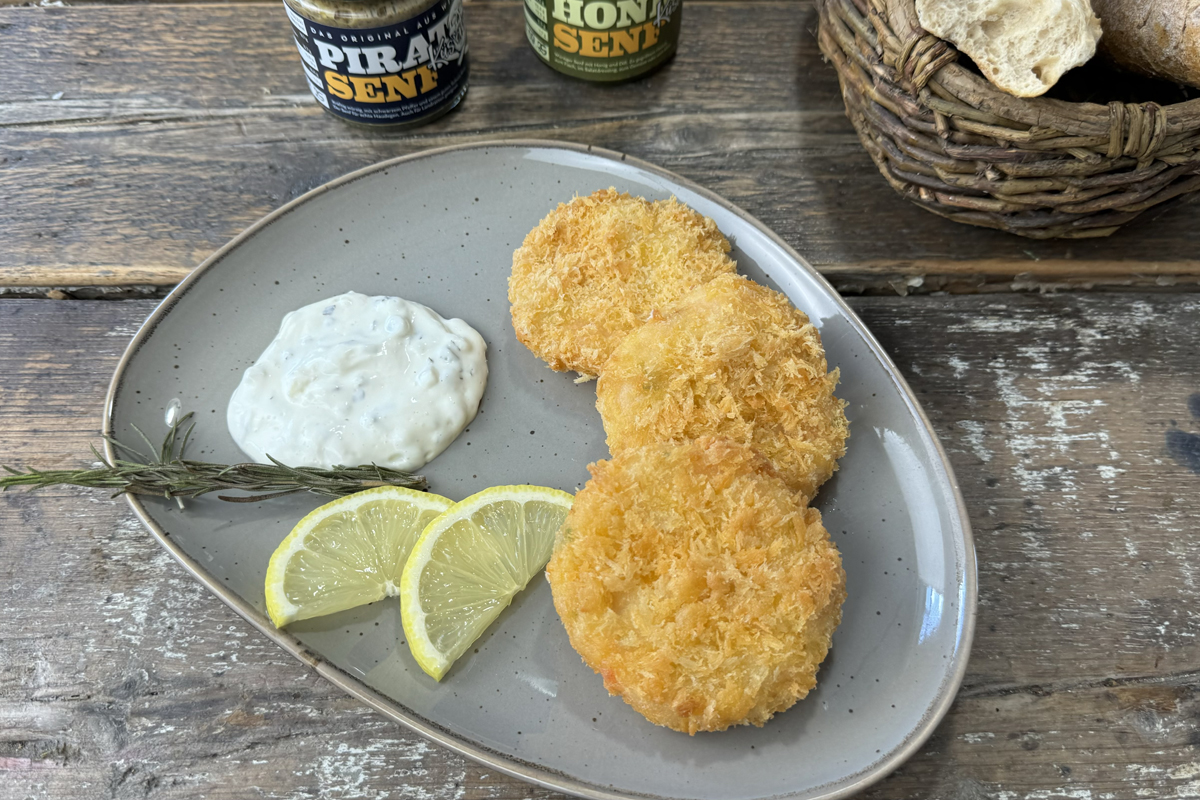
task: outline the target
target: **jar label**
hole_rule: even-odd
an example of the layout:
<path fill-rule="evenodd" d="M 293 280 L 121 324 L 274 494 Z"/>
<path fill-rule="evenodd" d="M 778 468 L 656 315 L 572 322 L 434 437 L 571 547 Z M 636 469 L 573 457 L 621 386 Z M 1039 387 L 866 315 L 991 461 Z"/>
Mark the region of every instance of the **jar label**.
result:
<path fill-rule="evenodd" d="M 438 112 L 444 105 L 456 103 L 465 87 L 468 73 L 467 44 L 461 0 L 441 0 L 419 14 L 401 22 L 374 28 L 342 28 L 325 25 L 302 17 L 285 4 L 312 94 L 327 110 L 348 120 L 370 124 L 392 124 L 413 121 Z"/>
<path fill-rule="evenodd" d="M 526 37 L 540 57 L 558 71 L 587 80 L 612 81 L 634 77 L 655 68 L 675 52 L 681 22 L 682 0 L 525 0 Z"/>

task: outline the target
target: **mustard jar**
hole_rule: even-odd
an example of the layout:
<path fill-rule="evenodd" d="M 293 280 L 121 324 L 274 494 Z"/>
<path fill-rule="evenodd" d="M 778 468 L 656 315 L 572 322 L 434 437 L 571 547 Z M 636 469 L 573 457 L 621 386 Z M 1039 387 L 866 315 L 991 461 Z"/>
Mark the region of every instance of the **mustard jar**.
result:
<path fill-rule="evenodd" d="M 283 0 L 311 93 L 326 111 L 350 123 L 374 127 L 408 127 L 427 123 L 453 109 L 467 93 L 469 69 L 462 0 Z"/>

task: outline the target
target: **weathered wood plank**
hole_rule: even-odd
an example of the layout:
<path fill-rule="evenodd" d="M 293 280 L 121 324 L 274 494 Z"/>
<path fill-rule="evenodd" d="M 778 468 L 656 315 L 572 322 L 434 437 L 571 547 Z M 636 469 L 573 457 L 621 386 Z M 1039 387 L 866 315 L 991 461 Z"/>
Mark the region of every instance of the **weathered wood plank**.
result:
<path fill-rule="evenodd" d="M 1200 794 L 1200 542 L 1192 536 L 1200 511 L 1200 463 L 1187 466 L 1190 445 L 1200 462 L 1200 300 L 1192 295 L 1078 295 L 859 299 L 851 301 L 908 376 L 948 449 L 973 518 L 980 568 L 979 626 L 966 683 L 947 720 L 912 762 L 867 794 L 872 798 L 1075 798 L 1188 797 Z M 262 798 L 547 798 L 547 793 L 486 771 L 393 726 L 340 694 L 249 628 L 172 563 L 121 504 L 79 489 L 0 497 L 0 798 L 48 797 Z M 67 467 L 94 441 L 107 376 L 152 302 L 51 302 L 0 301 L 0 462 Z"/>
<path fill-rule="evenodd" d="M 624 151 L 672 169 L 726 196 L 762 219 L 847 290 L 883 288 L 965 291 L 991 287 L 1194 284 L 1200 277 L 1200 237 L 1195 200 L 1157 211 L 1109 241 L 1037 242 L 945 222 L 897 198 L 880 177 L 846 121 L 835 76 L 817 51 L 812 3 L 746 0 L 688 5 L 680 55 L 650 79 L 616 87 L 591 86 L 556 74 L 540 63 L 524 42 L 519 1 L 488 0 L 468 3 L 473 89 L 461 109 L 429 127 L 395 135 L 357 131 L 323 114 L 308 95 L 280 4 L 191 5 L 0 9 L 6 37 L 31 44 L 31 52 L 0 60 L 0 238 L 0 266 L 21 272 L 28 287 L 82 284 L 76 271 L 142 270 L 164 286 L 259 217 L 308 189 L 364 164 L 434 146 L 495 138 L 534 137 L 583 142 Z M 119 29 L 137 48 L 114 46 L 110 34 Z"/>
<path fill-rule="evenodd" d="M 175 285 L 192 271 L 188 268 L 163 265 L 151 268 L 116 265 L 105 267 L 81 267 L 65 264 L 61 265 L 44 265 L 36 267 L 0 266 L 0 286 L 15 287 L 41 287 L 49 285 L 129 286 L 142 285 Z M 49 277 L 57 280 L 48 282 Z"/>

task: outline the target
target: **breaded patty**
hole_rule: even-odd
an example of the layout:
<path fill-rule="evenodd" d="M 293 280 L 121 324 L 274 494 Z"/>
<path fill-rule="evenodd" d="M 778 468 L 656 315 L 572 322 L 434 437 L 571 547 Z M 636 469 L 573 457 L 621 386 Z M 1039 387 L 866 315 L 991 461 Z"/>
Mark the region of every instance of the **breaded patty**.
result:
<path fill-rule="evenodd" d="M 592 478 L 578 494 L 561 530 L 547 570 L 556 607 L 575 649 L 603 679 L 606 688 L 654 723 L 692 734 L 743 724 L 760 725 L 810 692 L 841 616 L 846 584 L 840 557 L 815 509 L 806 507 L 765 459 L 741 443 L 707 437 L 680 445 L 660 444 L 625 451 L 591 466 Z"/>
<path fill-rule="evenodd" d="M 736 265 L 727 255 L 731 246 L 712 221 L 672 199 L 654 203 L 609 189 L 559 205 L 532 230 L 514 253 L 508 294 L 516 337 L 556 371 L 574 370 L 594 377 L 619 341 L 630 331 L 644 323 L 651 313 L 677 300 L 692 289 L 718 275 L 735 272 Z"/>
<path fill-rule="evenodd" d="M 836 468 L 849 434 L 843 402 L 834 396 L 839 371 L 828 372 L 823 348 L 815 327 L 785 296 L 740 276 L 721 276 L 689 293 L 663 318 L 657 318 L 634 331 L 620 343 L 601 371 L 597 400 L 611 452 L 616 453 L 657 441 L 683 441 L 714 434 L 749 444 L 774 463 L 790 486 L 810 499 Z"/>

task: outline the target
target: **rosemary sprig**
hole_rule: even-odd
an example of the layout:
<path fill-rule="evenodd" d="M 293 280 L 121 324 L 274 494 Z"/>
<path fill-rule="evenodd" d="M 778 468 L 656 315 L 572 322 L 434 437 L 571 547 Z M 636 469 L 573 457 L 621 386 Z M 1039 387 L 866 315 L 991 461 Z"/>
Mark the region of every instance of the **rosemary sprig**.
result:
<path fill-rule="evenodd" d="M 230 502 L 257 502 L 307 491 L 321 496 L 338 497 L 375 487 L 396 486 L 425 490 L 428 484 L 423 476 L 373 465 L 327 469 L 288 466 L 269 456 L 271 464 L 247 463 L 225 465 L 185 459 L 185 451 L 195 424 L 189 425 L 180 438 L 180 428 L 190 420 L 192 413 L 187 413 L 173 423 L 158 452 L 142 432 L 133 427 L 151 451 L 148 455 L 106 436 L 117 453 L 127 456 L 109 461 L 92 446 L 91 452 L 104 466 L 92 469 L 44 471 L 33 469 L 23 472 L 8 466 L 2 466 L 10 475 L 0 477 L 0 492 L 19 485 L 31 490 L 59 485 L 115 489 L 113 497 L 128 494 L 159 496 L 166 498 L 193 498 L 219 491 L 234 490 L 255 493 L 247 496 L 218 495 L 219 499 Z"/>

